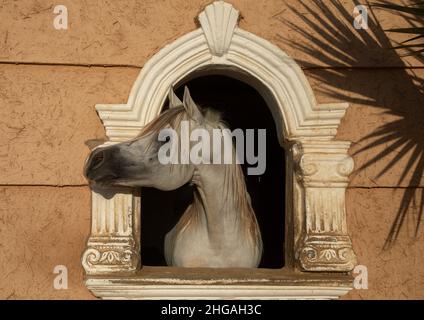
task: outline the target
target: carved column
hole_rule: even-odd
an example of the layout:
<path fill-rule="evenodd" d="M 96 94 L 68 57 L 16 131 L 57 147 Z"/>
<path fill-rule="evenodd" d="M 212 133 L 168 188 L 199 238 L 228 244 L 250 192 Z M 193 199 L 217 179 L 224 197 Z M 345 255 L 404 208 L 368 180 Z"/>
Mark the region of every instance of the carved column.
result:
<path fill-rule="evenodd" d="M 82 258 L 82 264 L 87 274 L 101 274 L 114 272 L 131 271 L 135 271 L 138 267 L 140 263 L 138 231 L 137 233 L 139 202 L 139 195 L 136 196 L 132 190 L 115 188 L 108 189 L 92 189 L 92 209 L 91 234 L 88 240 L 86 249 Z"/>
<path fill-rule="evenodd" d="M 301 221 L 301 234 L 297 245 L 296 256 L 301 268 L 306 271 L 351 271 L 356 264 L 356 257 L 353 251 L 351 241 L 347 232 L 345 202 L 345 193 L 348 182 L 348 175 L 352 172 L 354 165 L 353 159 L 347 153 L 351 142 L 339 141 L 303 141 L 295 145 L 294 151 L 297 179 L 302 190 L 301 203 L 304 217 Z"/>

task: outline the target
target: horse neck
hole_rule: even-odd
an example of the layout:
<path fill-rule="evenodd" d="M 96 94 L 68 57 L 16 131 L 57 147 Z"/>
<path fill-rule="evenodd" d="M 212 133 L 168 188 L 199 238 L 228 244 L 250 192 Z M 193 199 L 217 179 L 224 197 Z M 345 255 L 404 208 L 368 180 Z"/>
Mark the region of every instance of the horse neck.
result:
<path fill-rule="evenodd" d="M 251 208 L 244 181 L 244 177 L 238 164 L 227 164 L 225 165 L 208 165 L 200 166 L 196 169 L 193 181 L 197 188 L 197 194 L 195 195 L 194 204 L 201 221 L 206 224 L 209 235 L 209 239 L 213 240 L 214 238 L 222 240 L 225 233 L 235 234 L 238 228 L 243 228 L 242 224 L 245 222 L 245 218 L 251 216 Z"/>

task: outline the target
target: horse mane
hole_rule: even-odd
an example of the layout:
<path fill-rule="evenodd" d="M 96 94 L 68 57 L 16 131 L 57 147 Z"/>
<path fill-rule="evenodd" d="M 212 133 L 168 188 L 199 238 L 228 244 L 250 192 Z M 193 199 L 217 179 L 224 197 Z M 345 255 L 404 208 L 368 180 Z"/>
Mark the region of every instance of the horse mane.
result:
<path fill-rule="evenodd" d="M 243 224 L 246 226 L 245 231 L 250 233 L 257 242 L 257 249 L 260 253 L 262 249 L 262 240 L 260 230 L 256 228 L 257 220 L 251 203 L 251 199 L 246 187 L 245 178 L 240 165 L 234 162 L 234 163 L 227 165 L 228 170 L 225 173 L 225 181 L 223 191 L 223 198 L 227 199 L 227 201 L 233 201 L 234 208 L 238 214 L 235 215 L 235 219 L 241 219 Z M 228 199 L 228 190 L 233 189 L 233 199 Z"/>

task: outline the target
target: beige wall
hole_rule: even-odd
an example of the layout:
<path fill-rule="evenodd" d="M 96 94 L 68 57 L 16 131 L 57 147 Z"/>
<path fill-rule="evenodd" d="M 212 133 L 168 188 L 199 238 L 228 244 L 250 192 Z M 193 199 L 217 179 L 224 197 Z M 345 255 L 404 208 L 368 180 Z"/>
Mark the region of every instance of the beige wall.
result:
<path fill-rule="evenodd" d="M 81 173 L 84 160 L 88 153 L 84 140 L 104 137 L 103 128 L 93 107 L 97 103 L 125 103 L 131 86 L 144 63 L 161 47 L 197 27 L 193 19 L 209 1 L 61 1 L 69 10 L 69 29 L 60 31 L 53 29 L 54 1 L 15 1 L 0 2 L 0 294 L 0 298 L 92 298 L 82 283 L 83 275 L 80 259 L 89 231 L 90 215 L 90 191 Z M 352 153 L 371 143 L 360 139 L 386 126 L 390 135 L 379 144 L 354 157 L 358 167 L 389 149 L 392 139 L 399 139 L 422 151 L 420 129 L 424 118 L 423 97 L 418 85 L 424 73 L 421 60 L 409 57 L 400 59 L 393 50 L 387 50 L 388 38 L 380 29 L 405 25 L 404 18 L 381 11 L 374 12 L 382 26 L 370 25 L 368 32 L 354 30 L 344 14 L 350 15 L 354 9 L 351 1 L 342 1 L 339 8 L 329 5 L 329 11 L 325 14 L 313 6 L 313 1 L 303 1 L 317 13 L 317 18 L 296 0 L 240 1 L 231 1 L 242 13 L 241 27 L 271 41 L 297 60 L 304 69 L 319 102 L 349 101 L 351 105 L 339 129 L 338 138 L 353 140 Z M 414 165 L 400 184 L 400 179 L 411 158 L 419 159 L 413 148 L 404 151 L 401 144 L 385 157 L 353 175 L 347 194 L 348 224 L 360 264 L 367 266 L 369 274 L 369 290 L 353 290 L 346 298 L 424 298 L 424 276 L 421 271 L 424 260 L 423 231 L 414 239 L 414 228 L 419 217 L 419 198 L 410 204 L 398 241 L 391 249 L 382 251 L 383 244 L 405 195 L 423 191 L 424 181 L 422 176 L 411 181 Z M 56 291 L 52 286 L 54 265 L 67 265 L 69 272 L 69 290 Z M 378 173 L 388 165 L 395 156 L 394 165 L 379 178 Z M 333 22 L 333 27 L 321 25 L 319 18 Z M 298 11 L 311 22 L 297 16 Z M 398 36 L 390 35 L 392 40 L 399 40 Z"/>

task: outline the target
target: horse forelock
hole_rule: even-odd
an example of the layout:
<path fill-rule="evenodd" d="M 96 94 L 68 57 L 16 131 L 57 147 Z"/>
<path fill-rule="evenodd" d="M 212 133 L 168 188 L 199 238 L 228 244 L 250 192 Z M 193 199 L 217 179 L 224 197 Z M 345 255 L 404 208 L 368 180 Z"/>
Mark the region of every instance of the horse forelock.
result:
<path fill-rule="evenodd" d="M 137 137 L 142 137 L 154 133 L 159 133 L 159 131 L 163 129 L 168 125 L 174 126 L 181 122 L 183 117 L 182 117 L 185 112 L 183 105 L 178 107 L 172 108 L 167 110 L 161 114 L 156 118 L 144 126 L 140 132 Z"/>
<path fill-rule="evenodd" d="M 182 121 L 190 119 L 184 107 L 182 106 L 178 106 L 167 110 L 161 114 L 155 119 L 145 125 L 137 136 L 137 138 L 145 136 L 153 133 L 157 133 L 169 125 L 173 128 L 177 130 L 179 129 Z M 213 109 L 209 108 L 205 108 L 203 112 L 203 121 L 200 126 L 204 125 L 208 125 L 214 128 L 225 129 L 229 126 L 222 120 L 221 113 Z"/>

